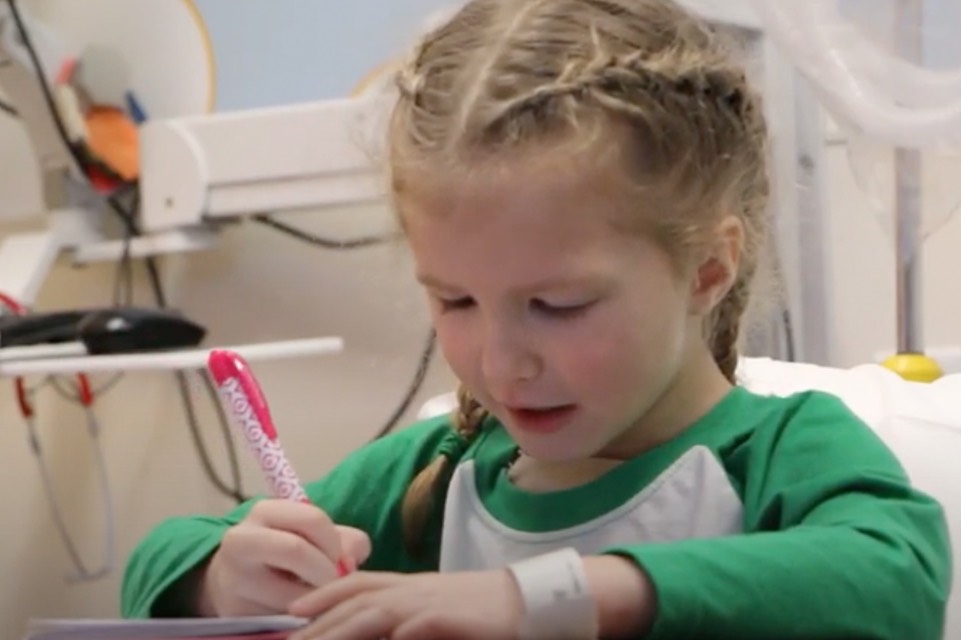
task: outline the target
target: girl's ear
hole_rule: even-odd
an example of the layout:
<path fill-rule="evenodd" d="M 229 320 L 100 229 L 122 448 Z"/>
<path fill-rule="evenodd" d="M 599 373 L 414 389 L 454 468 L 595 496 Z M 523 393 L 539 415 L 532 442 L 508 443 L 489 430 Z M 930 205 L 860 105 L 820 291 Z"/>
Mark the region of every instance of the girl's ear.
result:
<path fill-rule="evenodd" d="M 691 286 L 690 311 L 697 315 L 707 315 L 718 305 L 736 281 L 745 234 L 743 224 L 737 216 L 726 216 L 717 225 L 712 234 L 712 240 L 700 257 L 700 263 L 696 266 Z"/>

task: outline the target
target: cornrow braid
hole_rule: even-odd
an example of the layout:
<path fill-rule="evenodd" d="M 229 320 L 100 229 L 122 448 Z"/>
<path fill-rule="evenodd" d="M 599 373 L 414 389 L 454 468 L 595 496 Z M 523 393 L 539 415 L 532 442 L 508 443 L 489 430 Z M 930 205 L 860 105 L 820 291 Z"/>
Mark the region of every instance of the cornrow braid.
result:
<path fill-rule="evenodd" d="M 712 355 L 719 368 L 727 380 L 733 384 L 737 383 L 736 376 L 736 371 L 739 360 L 738 344 L 740 324 L 740 320 L 748 304 L 750 297 L 750 283 L 748 278 L 740 277 L 718 305 L 713 315 L 715 319 L 711 328 L 710 343 Z"/>
<path fill-rule="evenodd" d="M 568 68 L 555 83 L 535 87 L 527 93 L 516 96 L 502 105 L 486 127 L 489 133 L 501 131 L 504 124 L 527 113 L 544 114 L 555 100 L 567 97 L 578 99 L 591 94 L 602 104 L 617 111 L 642 114 L 644 107 L 630 99 L 640 95 L 650 101 L 661 103 L 664 109 L 688 107 L 683 101 L 697 101 L 727 112 L 735 123 L 742 123 L 746 109 L 750 110 L 753 105 L 746 97 L 742 87 L 746 81 L 742 73 L 711 71 L 692 69 L 682 75 L 671 77 L 644 65 L 643 52 L 636 52 L 625 56 L 610 56 L 577 69 Z"/>

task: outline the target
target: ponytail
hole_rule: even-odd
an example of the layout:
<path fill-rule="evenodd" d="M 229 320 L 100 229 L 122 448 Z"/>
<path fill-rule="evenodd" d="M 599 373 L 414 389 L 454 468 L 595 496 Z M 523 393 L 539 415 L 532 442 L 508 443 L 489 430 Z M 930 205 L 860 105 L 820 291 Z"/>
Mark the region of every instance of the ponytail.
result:
<path fill-rule="evenodd" d="M 410 554 L 416 557 L 422 557 L 424 552 L 421 544 L 428 522 L 436 507 L 436 500 L 441 488 L 443 480 L 447 478 L 452 469 L 453 462 L 450 454 L 443 453 L 414 477 L 405 494 L 402 504 L 402 527 L 405 547 Z M 476 436 L 488 414 L 461 384 L 457 392 L 458 406 L 452 417 L 454 429 L 467 444 Z"/>

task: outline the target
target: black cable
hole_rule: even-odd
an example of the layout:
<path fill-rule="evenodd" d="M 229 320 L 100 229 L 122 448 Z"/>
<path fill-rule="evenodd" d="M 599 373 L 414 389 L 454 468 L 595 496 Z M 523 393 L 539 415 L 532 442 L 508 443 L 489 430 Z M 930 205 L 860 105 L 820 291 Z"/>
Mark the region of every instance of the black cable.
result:
<path fill-rule="evenodd" d="M 429 368 L 436 345 L 436 333 L 431 329 L 424 349 L 418 362 L 418 366 L 413 379 L 402 401 L 388 420 L 372 440 L 376 440 L 385 436 L 394 429 L 403 415 L 407 410 L 422 386 Z"/>
<path fill-rule="evenodd" d="M 257 215 L 252 218 L 258 222 L 302 241 L 327 249 L 334 249 L 338 250 L 364 248 L 391 241 L 390 236 L 369 236 L 348 240 L 337 240 L 321 237 L 278 221 L 266 215 Z M 418 367 L 415 373 L 413 380 L 401 402 L 372 440 L 378 440 L 392 431 L 408 408 L 422 386 L 434 351 L 436 338 L 433 328 L 429 334 L 426 345 L 418 362 Z"/>
<path fill-rule="evenodd" d="M 0 99 L 0 111 L 4 112 L 8 115 L 14 118 L 19 118 L 19 113 L 17 109 L 13 105 L 6 102 Z"/>
<path fill-rule="evenodd" d="M 124 232 L 123 247 L 121 257 L 117 264 L 114 278 L 113 297 L 112 301 L 114 306 L 131 306 L 133 302 L 133 278 L 131 252 L 134 236 L 130 228 L 126 227 Z M 135 211 L 139 208 L 139 191 L 135 195 L 127 211 Z"/>
<path fill-rule="evenodd" d="M 183 370 L 177 370 L 175 374 L 190 433 L 205 472 L 212 484 L 225 495 L 240 503 L 248 500 L 243 491 L 236 445 L 230 425 L 220 402 L 216 389 L 208 376 L 201 374 L 201 378 L 218 414 L 218 420 L 226 449 L 229 469 L 234 488 L 227 487 L 213 468 L 210 455 L 202 437 L 186 374 Z M 158 307 L 167 308 L 167 301 L 156 261 L 152 256 L 146 256 L 145 263 L 151 289 Z M 132 228 L 139 236 L 139 231 L 133 222 Z"/>
<path fill-rule="evenodd" d="M 68 152 L 83 176 L 86 164 L 78 149 L 72 144 L 65 126 L 57 108 L 52 92 L 46 81 L 43 68 L 26 27 L 15 0 L 6 0 L 11 12 L 15 27 L 27 53 L 35 72 L 41 92 L 56 129 L 59 137 L 64 144 Z"/>
<path fill-rule="evenodd" d="M 216 408 L 227 454 L 229 469 L 234 488 L 228 487 L 215 471 L 208 451 L 201 434 L 186 372 L 178 369 L 175 374 L 190 433 L 203 468 L 211 483 L 222 493 L 240 503 L 248 499 L 243 492 L 238 458 L 233 434 L 215 388 L 208 376 L 201 375 L 204 385 Z M 161 308 L 167 308 L 167 301 L 156 260 L 151 256 L 147 256 L 145 260 L 149 281 L 157 306 Z M 140 235 L 136 225 L 128 213 L 129 227 L 135 235 Z M 111 201 L 112 205 L 119 209 L 119 203 Z"/>
<path fill-rule="evenodd" d="M 233 488 L 227 486 L 214 469 L 210 454 L 202 437 L 197 416 L 186 373 L 178 369 L 174 374 L 190 434 L 204 471 L 212 485 L 222 493 L 240 503 L 248 500 L 243 491 L 235 440 L 215 388 L 207 375 L 201 376 L 207 391 L 212 400 L 217 411 L 222 434 L 227 452 L 228 466 L 232 482 Z M 153 256 L 147 256 L 144 260 L 152 293 L 158 308 L 167 308 L 168 304 L 158 266 Z M 124 209 L 121 203 L 114 198 L 109 198 L 108 203 L 125 225 L 127 238 L 131 240 L 141 234 L 132 212 Z"/>
<path fill-rule="evenodd" d="M 319 246 L 326 249 L 345 250 L 364 248 L 386 243 L 392 239 L 388 236 L 365 236 L 348 240 L 331 239 L 322 237 L 278 221 L 268 215 L 256 215 L 252 218 L 257 222 L 310 244 Z"/>
<path fill-rule="evenodd" d="M 79 387 L 74 380 L 71 384 L 72 390 L 66 389 L 58 376 L 48 376 L 44 384 L 51 386 L 60 397 L 70 402 L 78 404 L 82 404 L 79 391 Z M 95 398 L 103 395 L 119 383 L 124 376 L 124 373 L 117 373 L 112 376 L 105 382 L 98 387 L 91 389 L 92 394 Z"/>
<path fill-rule="evenodd" d="M 86 175 L 85 170 L 89 163 L 77 146 L 72 143 L 57 108 L 50 88 L 47 84 L 42 66 L 15 0 L 6 0 L 19 35 L 28 54 L 50 115 L 61 140 L 82 175 Z M 231 430 L 224 419 L 223 425 L 232 476 L 238 479 L 236 489 L 229 489 L 216 475 L 211 465 L 206 464 L 210 460 L 199 434 L 199 429 L 185 374 L 181 370 L 176 373 L 190 429 L 194 435 L 202 461 L 211 482 L 226 495 L 238 500 L 244 499 L 239 482 L 239 466 Z M 119 217 L 131 239 L 141 235 L 133 211 L 128 211 L 118 200 L 119 192 L 107 197 L 106 201 L 111 210 Z M 151 256 L 146 256 L 145 263 L 151 288 L 158 307 L 167 309 L 167 301 L 155 259 Z M 216 392 L 208 378 L 204 377 L 209 391 Z M 136 185 L 127 183 L 121 189 L 132 187 L 136 190 Z"/>
<path fill-rule="evenodd" d="M 187 421 L 189 431 L 204 470 L 210 482 L 222 493 L 240 503 L 248 499 L 243 492 L 236 446 L 230 426 L 219 399 L 216 389 L 207 375 L 200 375 L 217 411 L 222 435 L 227 452 L 228 466 L 233 484 L 233 488 L 227 486 L 214 469 L 211 458 L 201 434 L 186 372 L 178 369 L 174 374 Z M 167 308 L 167 301 L 156 262 L 152 256 L 147 256 L 145 261 L 151 288 L 157 307 Z"/>
<path fill-rule="evenodd" d="M 321 237 L 278 221 L 267 215 L 256 215 L 252 218 L 257 222 L 305 242 L 327 249 L 342 250 L 364 248 L 388 242 L 392 239 L 388 236 L 367 236 L 349 240 L 338 240 Z M 436 336 L 432 328 L 429 334 L 426 345 L 418 362 L 418 366 L 412 382 L 401 402 L 372 440 L 380 439 L 392 431 L 407 410 L 422 386 L 435 348 Z"/>
<path fill-rule="evenodd" d="M 797 357 L 795 340 L 793 327 L 793 323 L 790 310 L 786 304 L 782 311 L 782 323 L 784 328 L 786 348 L 787 351 L 786 356 L 788 362 L 796 362 Z"/>
<path fill-rule="evenodd" d="M 218 415 L 225 446 L 227 450 L 228 465 L 233 483 L 233 488 L 227 486 L 214 469 L 211 457 L 201 434 L 188 379 L 185 372 L 178 370 L 174 374 L 191 437 L 205 473 L 212 485 L 223 494 L 240 503 L 248 499 L 243 493 L 235 442 L 215 389 L 209 378 L 205 374 L 201 376 L 209 395 L 214 402 Z M 151 290 L 157 306 L 162 309 L 168 306 L 167 300 L 157 263 L 153 256 L 146 256 L 144 260 Z M 126 227 L 126 237 L 133 238 L 141 235 L 133 212 L 126 210 L 116 198 L 108 198 L 108 203 Z"/>
<path fill-rule="evenodd" d="M 228 487 L 220 478 L 214 469 L 211 458 L 199 430 L 197 416 L 190 392 L 190 388 L 186 374 L 182 371 L 177 371 L 175 375 L 183 406 L 186 413 L 194 446 L 200 457 L 201 463 L 209 480 L 220 492 L 240 503 L 248 499 L 243 493 L 240 484 L 239 468 L 236 463 L 236 456 L 232 438 L 228 432 L 224 440 L 228 445 L 228 457 L 230 461 L 231 478 L 234 482 L 234 488 Z M 209 383 L 209 379 L 202 375 L 203 379 Z M 219 399 L 215 405 L 220 408 Z M 208 389 L 213 388 L 208 383 Z"/>

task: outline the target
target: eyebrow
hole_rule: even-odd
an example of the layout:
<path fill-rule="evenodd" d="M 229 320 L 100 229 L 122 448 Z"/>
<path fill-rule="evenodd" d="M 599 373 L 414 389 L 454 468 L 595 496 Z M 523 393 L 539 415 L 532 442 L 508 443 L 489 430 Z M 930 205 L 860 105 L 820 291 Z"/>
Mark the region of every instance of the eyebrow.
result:
<path fill-rule="evenodd" d="M 459 288 L 446 283 L 428 274 L 416 273 L 416 280 L 423 285 L 440 289 L 451 290 L 455 290 Z"/>
<path fill-rule="evenodd" d="M 518 287 L 518 291 L 526 293 L 571 287 L 588 286 L 603 286 L 609 280 L 601 275 L 591 275 L 586 277 L 572 278 L 550 278 L 533 282 L 522 287 Z M 417 281 L 426 286 L 450 292 L 462 292 L 462 288 L 443 281 L 429 274 L 417 273 L 416 277 Z"/>

